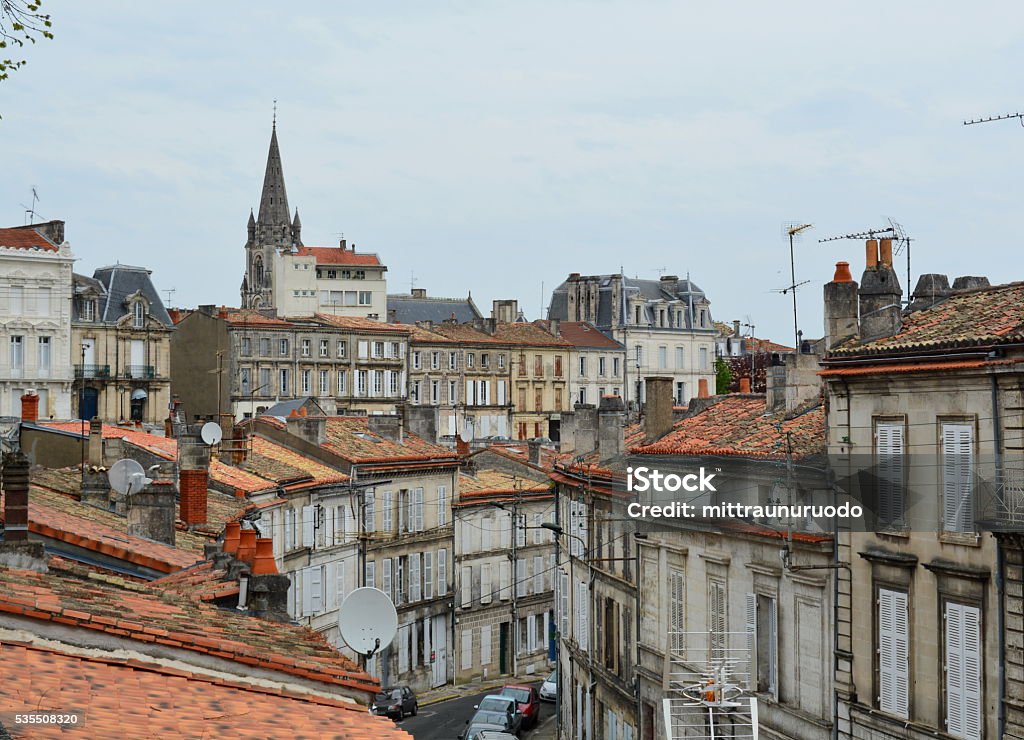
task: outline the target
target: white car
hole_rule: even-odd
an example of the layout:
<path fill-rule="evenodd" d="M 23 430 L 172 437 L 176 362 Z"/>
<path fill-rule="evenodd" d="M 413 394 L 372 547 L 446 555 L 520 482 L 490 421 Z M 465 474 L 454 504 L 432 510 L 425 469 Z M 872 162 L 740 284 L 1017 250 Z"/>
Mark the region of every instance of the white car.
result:
<path fill-rule="evenodd" d="M 557 669 L 548 676 L 540 687 L 539 694 L 541 700 L 550 701 L 555 701 L 558 688 L 557 687 Z"/>

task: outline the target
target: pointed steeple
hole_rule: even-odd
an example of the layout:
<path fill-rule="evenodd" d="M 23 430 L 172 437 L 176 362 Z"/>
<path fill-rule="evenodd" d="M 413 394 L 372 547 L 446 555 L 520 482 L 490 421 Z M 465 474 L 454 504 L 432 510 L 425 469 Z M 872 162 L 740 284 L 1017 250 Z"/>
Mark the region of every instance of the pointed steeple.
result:
<path fill-rule="evenodd" d="M 291 232 L 293 241 L 297 246 L 301 246 L 301 222 L 297 208 L 296 207 L 294 218 L 292 222 Z"/>
<path fill-rule="evenodd" d="M 260 204 L 258 214 L 258 223 L 262 227 L 271 229 L 267 233 L 282 234 L 282 226 L 287 228 L 290 224 L 289 210 L 281 160 L 276 132 L 276 121 L 273 126 Z"/>

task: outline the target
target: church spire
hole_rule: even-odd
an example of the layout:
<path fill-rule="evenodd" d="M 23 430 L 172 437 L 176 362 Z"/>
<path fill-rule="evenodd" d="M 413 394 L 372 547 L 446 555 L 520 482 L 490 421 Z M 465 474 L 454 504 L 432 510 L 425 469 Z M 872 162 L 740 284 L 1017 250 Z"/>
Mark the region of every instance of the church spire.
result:
<path fill-rule="evenodd" d="M 276 131 L 276 113 L 273 127 L 258 215 L 258 222 L 261 227 L 268 228 L 270 233 L 278 234 L 287 233 L 291 221 L 290 216 Z"/>

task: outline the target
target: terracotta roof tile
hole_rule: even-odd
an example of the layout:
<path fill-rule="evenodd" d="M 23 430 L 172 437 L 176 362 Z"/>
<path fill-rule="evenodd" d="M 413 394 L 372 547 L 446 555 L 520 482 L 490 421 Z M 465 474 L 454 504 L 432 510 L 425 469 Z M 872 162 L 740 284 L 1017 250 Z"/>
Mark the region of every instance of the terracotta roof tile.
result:
<path fill-rule="evenodd" d="M 534 323 L 524 323 L 520 322 L 510 323 L 501 322 L 496 325 L 494 337 L 509 344 L 524 346 L 536 346 L 568 348 L 572 346 L 568 341 L 554 336 L 544 327 Z"/>
<path fill-rule="evenodd" d="M 153 586 L 162 588 L 190 599 L 200 601 L 210 601 L 238 595 L 240 591 L 238 582 L 232 579 L 228 579 L 226 571 L 215 569 L 211 561 L 203 561 L 194 565 L 150 582 Z M 145 631 L 166 637 L 169 633 L 164 630 L 155 630 L 146 626 Z"/>
<path fill-rule="evenodd" d="M 998 364 L 1007 364 L 999 361 L 994 362 L 981 360 L 974 361 L 955 361 L 937 362 L 860 365 L 853 367 L 831 367 L 821 371 L 817 374 L 823 377 L 830 377 L 872 375 L 884 375 L 902 373 L 946 371 L 953 370 L 978 368 Z"/>
<path fill-rule="evenodd" d="M 409 335 L 409 327 L 398 324 L 391 324 L 366 318 L 318 313 L 314 317 L 316 321 L 324 325 L 342 328 L 357 332 L 383 334 Z"/>
<path fill-rule="evenodd" d="M 51 557 L 49 573 L 0 568 L 0 612 L 20 613 L 31 618 L 47 621 L 71 620 L 75 625 L 144 642 L 154 641 L 158 630 L 166 631 L 166 638 L 181 643 L 181 649 L 202 654 L 214 654 L 236 662 L 241 657 L 256 659 L 258 666 L 316 680 L 319 684 L 369 693 L 375 692 L 379 684 L 350 660 L 336 651 L 321 635 L 307 628 L 267 621 L 184 597 L 153 584 L 112 584 L 109 579 L 98 578 L 87 569 Z M 298 666 L 300 662 L 306 666 L 300 674 Z M 86 614 L 88 619 L 78 617 L 74 614 Z"/>
<path fill-rule="evenodd" d="M 624 350 L 624 346 L 620 343 L 602 333 L 594 326 L 586 322 L 579 322 L 559 321 L 559 336 L 575 347 L 583 349 L 595 349 Z M 546 329 L 550 326 L 550 322 L 544 320 L 536 322 Z"/>
<path fill-rule="evenodd" d="M 6 714 L 30 710 L 77 711 L 83 723 L 77 727 L 33 726 L 32 738 L 83 738 L 139 736 L 173 738 L 220 737 L 245 738 L 289 737 L 316 738 L 329 737 L 343 740 L 410 739 L 410 735 L 385 718 L 371 716 L 361 704 L 179 670 L 139 660 L 75 655 L 57 649 L 4 640 L 0 645 L 0 659 L 7 680 L 0 682 L 0 711 Z"/>
<path fill-rule="evenodd" d="M 895 335 L 864 343 L 848 342 L 831 350 L 828 356 L 876 355 L 913 350 L 928 350 L 961 347 L 984 346 L 1024 341 L 1024 281 L 955 293 L 936 306 L 904 315 L 901 331 Z"/>
<path fill-rule="evenodd" d="M 345 474 L 315 460 L 304 456 L 266 438 L 256 435 L 250 439 L 251 451 L 242 465 L 242 469 L 275 482 L 279 485 L 305 484 L 309 486 L 325 485 L 347 481 L 349 477 Z"/>
<path fill-rule="evenodd" d="M 551 490 L 549 482 L 537 482 L 494 469 L 480 469 L 471 474 L 459 473 L 459 498 L 462 503 L 472 503 L 474 499 L 505 495 L 538 494 L 547 493 Z"/>
<path fill-rule="evenodd" d="M 434 334 L 439 335 L 453 342 L 469 344 L 509 344 L 500 338 L 479 330 L 471 324 L 457 324 L 444 322 L 440 324 L 435 324 L 432 330 Z"/>
<path fill-rule="evenodd" d="M 378 255 L 371 253 L 357 253 L 353 250 L 346 249 L 339 247 L 308 247 L 304 246 L 299 248 L 293 254 L 297 256 L 312 256 L 316 258 L 316 264 L 328 266 L 382 266 Z"/>
<path fill-rule="evenodd" d="M 634 454 L 665 455 L 731 455 L 775 459 L 785 458 L 787 450 L 786 441 L 789 432 L 793 455 L 800 457 L 825 453 L 825 417 L 823 407 L 819 405 L 792 416 L 780 413 L 766 414 L 764 395 L 755 394 L 734 394 L 723 397 L 705 410 L 675 424 L 672 432 L 651 444 L 634 446 L 629 451 Z"/>
<path fill-rule="evenodd" d="M 45 251 L 58 252 L 60 247 L 40 234 L 37 229 L 29 227 L 13 227 L 11 228 L 0 228 L 0 248 L 27 249 L 36 249 Z"/>

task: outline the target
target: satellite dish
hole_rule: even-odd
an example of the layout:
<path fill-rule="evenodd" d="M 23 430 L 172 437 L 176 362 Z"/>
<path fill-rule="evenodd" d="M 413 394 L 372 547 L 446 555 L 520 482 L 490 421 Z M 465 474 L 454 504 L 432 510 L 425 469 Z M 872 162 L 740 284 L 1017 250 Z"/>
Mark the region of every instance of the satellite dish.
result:
<path fill-rule="evenodd" d="M 108 479 L 112 488 L 122 495 L 127 495 L 133 492 L 137 492 L 146 486 L 152 480 L 146 477 L 145 472 L 141 464 L 134 460 L 128 458 L 119 460 L 111 466 L 108 472 Z"/>
<path fill-rule="evenodd" d="M 221 442 L 223 434 L 221 427 L 215 422 L 210 421 L 210 422 L 205 423 L 201 429 L 201 438 L 206 444 L 211 446 Z"/>
<path fill-rule="evenodd" d="M 354 590 L 345 599 L 339 611 L 339 631 L 346 644 L 355 651 L 368 657 L 391 644 L 397 632 L 398 624 L 397 612 L 390 598 L 381 590 L 370 587 L 362 587 Z"/>

